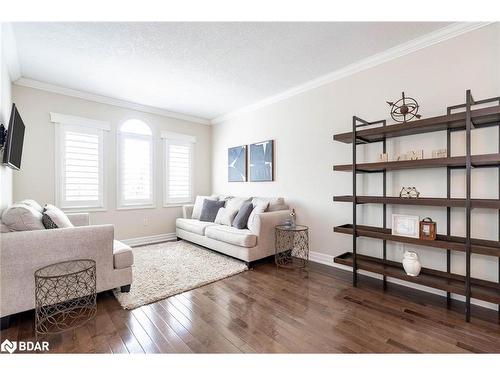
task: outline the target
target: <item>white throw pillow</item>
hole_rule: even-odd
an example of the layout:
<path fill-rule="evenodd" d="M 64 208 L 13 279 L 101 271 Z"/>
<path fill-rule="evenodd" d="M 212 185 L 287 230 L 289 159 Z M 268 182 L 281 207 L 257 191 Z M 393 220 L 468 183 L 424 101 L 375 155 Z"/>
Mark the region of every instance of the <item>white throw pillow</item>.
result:
<path fill-rule="evenodd" d="M 61 210 L 55 206 L 50 204 L 46 204 L 44 208 L 42 221 L 46 229 L 65 228 L 73 227 L 73 225 L 65 213 Z"/>
<path fill-rule="evenodd" d="M 223 220 L 225 208 L 223 207 L 222 207 L 218 210 L 217 215 L 215 219 L 213 223 L 223 225 L 222 218 Z"/>
<path fill-rule="evenodd" d="M 220 224 L 224 225 L 231 226 L 234 219 L 242 205 L 250 200 L 250 198 L 238 197 L 233 197 L 226 202 L 225 210 L 222 213 L 220 219 Z"/>
<path fill-rule="evenodd" d="M 269 205 L 267 209 L 268 212 L 270 212 L 282 210 L 287 210 L 289 207 L 285 203 L 284 198 L 280 197 L 253 197 L 252 202 L 255 206 L 261 203 L 266 203 L 266 201 Z"/>
<path fill-rule="evenodd" d="M 207 199 L 214 200 L 218 200 L 217 197 L 213 196 L 197 196 L 195 200 L 191 218 L 199 220 L 200 218 L 204 200 Z"/>
<path fill-rule="evenodd" d="M 247 226 L 252 232 L 252 233 L 256 234 L 257 230 L 256 226 L 254 223 L 255 218 L 257 214 L 263 213 L 268 209 L 269 203 L 267 202 L 260 202 L 255 205 L 255 203 L 252 204 L 254 204 L 254 208 L 251 213 L 248 220 Z"/>
<path fill-rule="evenodd" d="M 34 208 L 25 204 L 16 203 L 5 209 L 2 215 L 2 222 L 8 227 L 10 231 L 20 231 L 37 230 L 41 230 L 45 229 L 42 222 L 42 213 L 38 211 Z"/>

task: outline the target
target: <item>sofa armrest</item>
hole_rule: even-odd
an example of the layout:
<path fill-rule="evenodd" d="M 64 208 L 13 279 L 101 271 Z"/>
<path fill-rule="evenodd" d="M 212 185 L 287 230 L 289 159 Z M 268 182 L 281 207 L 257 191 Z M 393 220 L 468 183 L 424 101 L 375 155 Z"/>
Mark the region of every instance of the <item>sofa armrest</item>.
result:
<path fill-rule="evenodd" d="M 89 213 L 69 213 L 71 214 L 67 214 L 67 216 L 71 222 L 75 227 L 85 226 L 89 226 L 90 224 L 90 217 Z"/>
<path fill-rule="evenodd" d="M 283 224 L 290 214 L 289 210 L 282 210 L 278 211 L 268 212 L 261 213 L 256 215 L 252 227 L 252 232 L 258 236 L 258 246 L 268 250 L 271 249 L 275 250 L 275 226 Z"/>
<path fill-rule="evenodd" d="M 110 284 L 110 272 L 113 268 L 113 247 L 114 229 L 113 225 L 80 226 L 79 227 L 4 233 L 0 237 L 0 285 L 1 317 L 20 311 L 24 311 L 33 308 L 34 294 L 34 271 L 50 264 L 77 259 L 91 259 L 96 261 L 97 267 L 97 285 L 98 291 L 104 290 L 106 286 Z"/>
<path fill-rule="evenodd" d="M 191 204 L 189 205 L 183 205 L 183 218 L 185 218 L 190 219 L 192 216 L 192 214 L 194 206 L 195 205 Z"/>

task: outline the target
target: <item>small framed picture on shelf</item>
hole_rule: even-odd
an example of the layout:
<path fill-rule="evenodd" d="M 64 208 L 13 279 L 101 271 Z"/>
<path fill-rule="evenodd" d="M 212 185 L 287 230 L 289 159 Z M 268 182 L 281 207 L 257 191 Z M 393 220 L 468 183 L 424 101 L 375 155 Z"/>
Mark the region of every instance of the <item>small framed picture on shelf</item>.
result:
<path fill-rule="evenodd" d="M 420 234 L 420 223 L 419 216 L 408 215 L 396 214 L 392 214 L 392 235 L 407 237 L 415 238 L 419 238 Z"/>

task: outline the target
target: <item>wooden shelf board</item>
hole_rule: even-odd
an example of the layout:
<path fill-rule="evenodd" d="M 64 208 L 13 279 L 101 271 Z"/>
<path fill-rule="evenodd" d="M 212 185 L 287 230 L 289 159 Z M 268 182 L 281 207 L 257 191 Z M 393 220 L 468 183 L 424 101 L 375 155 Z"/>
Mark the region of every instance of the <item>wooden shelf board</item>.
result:
<path fill-rule="evenodd" d="M 443 131 L 448 129 L 459 130 L 465 129 L 465 112 L 460 112 L 452 114 L 420 119 L 406 123 L 390 125 L 383 127 L 376 127 L 357 131 L 356 135 L 368 142 L 377 142 L 389 138 L 439 131 Z M 473 126 L 477 128 L 497 125 L 500 124 L 500 106 L 492 106 L 471 111 L 471 115 Z M 334 140 L 346 143 L 352 143 L 352 132 L 348 132 L 334 135 Z"/>
<path fill-rule="evenodd" d="M 463 252 L 465 252 L 465 238 L 457 236 L 448 236 L 438 234 L 436 240 L 424 240 L 417 238 L 406 237 L 393 235 L 391 233 L 391 229 L 362 225 L 357 225 L 357 236 L 364 237 L 373 238 L 422 246 L 426 246 Z M 500 242 L 480 239 L 471 239 L 472 244 L 471 249 L 472 253 L 487 255 L 491 256 L 500 257 Z M 352 224 L 351 224 L 334 227 L 334 232 L 352 235 L 353 231 Z"/>
<path fill-rule="evenodd" d="M 384 204 L 426 206 L 457 207 L 465 207 L 466 200 L 462 198 L 432 198 L 428 197 L 410 198 L 391 197 L 371 196 L 357 196 L 357 203 L 360 204 L 372 203 L 379 204 Z M 500 199 L 471 199 L 471 206 L 474 208 L 483 208 L 500 209 Z M 334 196 L 333 200 L 337 202 L 353 202 L 353 196 Z"/>
<path fill-rule="evenodd" d="M 422 268 L 420 274 L 416 277 L 408 276 L 405 272 L 401 263 L 358 254 L 357 257 L 357 267 L 359 269 L 383 275 L 407 281 L 426 286 L 461 295 L 465 295 L 465 276 L 425 268 Z M 493 303 L 500 303 L 500 283 L 497 283 L 471 278 L 471 297 Z M 353 267 L 353 255 L 350 251 L 334 258 L 334 262 L 340 264 Z"/>
<path fill-rule="evenodd" d="M 356 170 L 359 172 L 380 172 L 384 171 L 425 168 L 454 167 L 465 167 L 466 160 L 465 156 L 454 156 L 456 157 L 442 158 L 436 158 L 416 160 L 392 161 L 386 162 L 364 163 L 356 164 Z M 471 162 L 473 167 L 491 167 L 500 165 L 500 153 L 493 153 L 495 154 L 473 155 L 471 157 Z M 334 171 L 339 171 L 352 172 L 352 164 L 334 165 Z"/>

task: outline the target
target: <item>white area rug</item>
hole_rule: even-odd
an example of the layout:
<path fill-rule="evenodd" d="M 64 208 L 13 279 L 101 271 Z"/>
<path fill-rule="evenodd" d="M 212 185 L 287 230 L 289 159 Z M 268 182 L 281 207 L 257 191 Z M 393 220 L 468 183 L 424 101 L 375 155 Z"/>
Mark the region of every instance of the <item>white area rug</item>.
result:
<path fill-rule="evenodd" d="M 121 306 L 126 309 L 133 309 L 210 283 L 246 271 L 247 267 L 245 263 L 184 241 L 168 242 L 134 248 L 133 282 L 129 293 L 122 293 L 116 288 L 114 293 Z"/>

